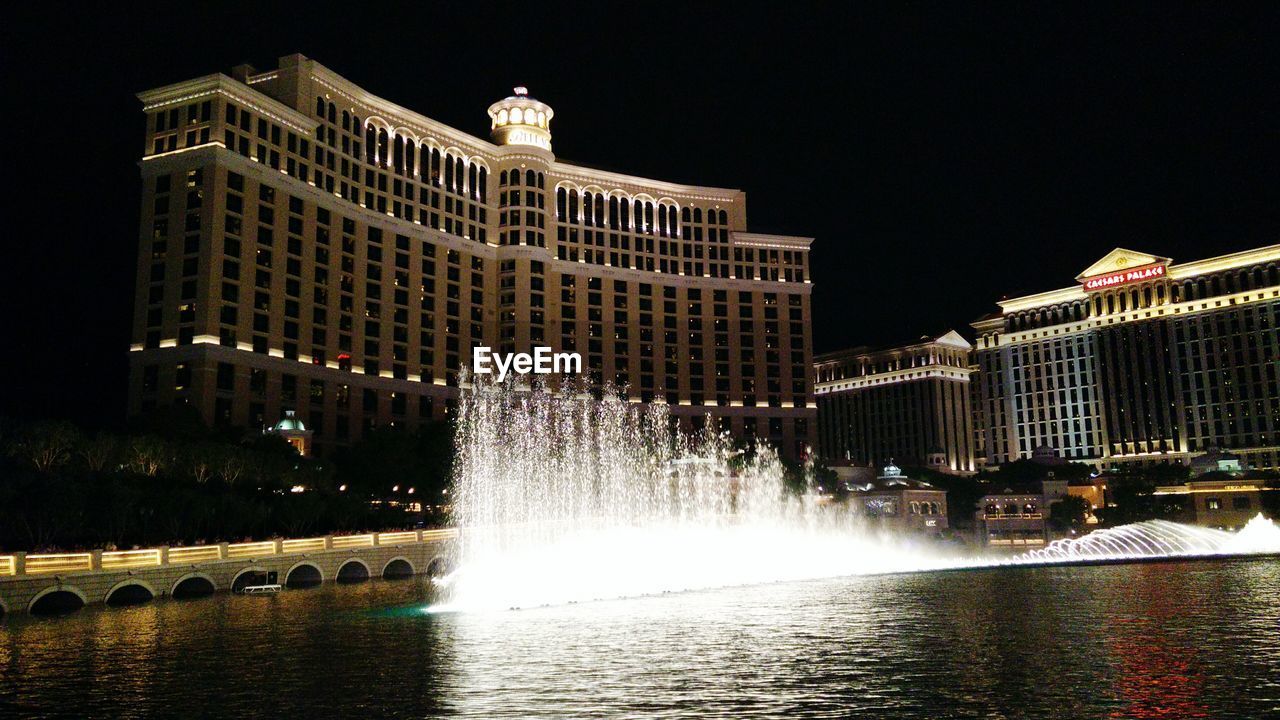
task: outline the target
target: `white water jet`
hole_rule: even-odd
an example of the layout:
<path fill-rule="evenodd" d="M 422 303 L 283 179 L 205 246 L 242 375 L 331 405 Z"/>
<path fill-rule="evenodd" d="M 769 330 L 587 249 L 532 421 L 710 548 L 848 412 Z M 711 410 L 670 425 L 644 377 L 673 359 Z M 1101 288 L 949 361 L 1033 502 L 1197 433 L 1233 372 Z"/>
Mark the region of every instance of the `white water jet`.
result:
<path fill-rule="evenodd" d="M 608 388 L 597 399 L 570 381 L 556 391 L 538 383 L 523 387 L 481 379 L 463 392 L 459 409 L 453 519 L 461 530 L 459 568 L 444 585 L 445 598 L 431 610 L 504 610 L 700 589 L 840 576 L 972 567 L 1280 551 L 1280 527 L 1260 517 L 1238 535 L 1158 520 L 1099 531 L 1078 539 L 1063 540 L 1014 558 L 966 558 L 942 552 L 937 544 L 869 529 L 843 508 L 819 507 L 813 498 L 786 491 L 782 462 L 768 447 L 740 454 L 726 435 L 710 433 L 691 438 L 677 431 L 665 404 L 635 405 Z"/>

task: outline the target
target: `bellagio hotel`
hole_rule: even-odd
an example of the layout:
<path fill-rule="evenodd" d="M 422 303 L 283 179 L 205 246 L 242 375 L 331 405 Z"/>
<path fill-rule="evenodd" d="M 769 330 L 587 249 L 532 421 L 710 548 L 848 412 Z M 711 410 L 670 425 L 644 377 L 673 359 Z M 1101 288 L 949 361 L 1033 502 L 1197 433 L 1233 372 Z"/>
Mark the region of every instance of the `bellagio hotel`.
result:
<path fill-rule="evenodd" d="M 551 142 L 552 108 L 520 89 L 489 107 L 492 141 L 474 137 L 376 96 L 307 57 L 292 54 L 264 73 L 247 66 L 143 92 L 147 131 L 140 165 L 143 185 L 129 396 L 131 415 L 167 404 L 191 404 L 208 423 L 259 429 L 294 411 L 313 433 L 318 451 L 355 441 L 377 425 L 407 427 L 446 416 L 459 392 L 459 368 L 470 367 L 472 347 L 484 345 L 506 353 L 543 345 L 581 355 L 593 381 L 623 385 L 636 403 L 665 402 L 687 428 L 701 427 L 707 418 L 738 435 L 765 438 L 791 457 L 801 454 L 815 428 L 810 321 L 809 238 L 747 233 L 745 195 L 741 190 L 691 186 L 590 169 L 555 159 Z"/>

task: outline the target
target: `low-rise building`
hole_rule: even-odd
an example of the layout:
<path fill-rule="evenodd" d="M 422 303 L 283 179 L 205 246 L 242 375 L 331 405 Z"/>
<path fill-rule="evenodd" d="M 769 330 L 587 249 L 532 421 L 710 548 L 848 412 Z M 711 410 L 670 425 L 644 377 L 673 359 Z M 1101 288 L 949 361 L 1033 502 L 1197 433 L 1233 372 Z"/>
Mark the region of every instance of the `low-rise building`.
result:
<path fill-rule="evenodd" d="M 1263 479 L 1225 478 L 1226 479 L 1193 480 L 1177 485 L 1156 487 L 1154 495 L 1165 495 L 1185 496 L 1184 520 L 1198 525 L 1227 530 L 1237 530 L 1262 511 L 1262 496 L 1264 492 L 1276 492 L 1267 489 Z"/>
<path fill-rule="evenodd" d="M 1007 488 L 1001 492 L 985 495 L 980 499 L 975 516 L 975 528 L 979 543 L 997 547 L 1008 547 L 1020 549 L 1043 546 L 1048 540 L 1048 503 L 1044 494 L 1028 488 L 1021 489 Z"/>
<path fill-rule="evenodd" d="M 850 505 L 857 514 L 891 529 L 936 534 L 948 528 L 946 492 L 926 482 L 907 477 L 891 460 L 877 477 L 870 468 L 845 465 L 832 467 L 850 495 Z"/>

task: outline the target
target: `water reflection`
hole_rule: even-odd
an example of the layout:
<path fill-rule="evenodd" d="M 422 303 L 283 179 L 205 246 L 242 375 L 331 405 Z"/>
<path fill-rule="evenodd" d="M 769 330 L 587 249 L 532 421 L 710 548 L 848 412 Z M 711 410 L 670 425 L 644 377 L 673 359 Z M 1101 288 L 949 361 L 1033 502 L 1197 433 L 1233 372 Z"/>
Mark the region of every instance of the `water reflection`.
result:
<path fill-rule="evenodd" d="M 864 717 L 868 718 L 1001 717 L 1261 717 L 1280 706 L 1280 689 L 1274 676 L 1280 649 L 1274 630 L 1280 611 L 1280 566 L 1273 560 L 1128 566 L 987 570 L 787 583 L 482 615 L 424 615 L 429 592 L 422 581 L 380 582 L 253 597 L 224 596 L 119 609 L 94 609 L 56 620 L 11 617 L 0 623 L 0 714 L 85 717 L 232 716 L 236 715 L 520 718 L 673 717 Z"/>

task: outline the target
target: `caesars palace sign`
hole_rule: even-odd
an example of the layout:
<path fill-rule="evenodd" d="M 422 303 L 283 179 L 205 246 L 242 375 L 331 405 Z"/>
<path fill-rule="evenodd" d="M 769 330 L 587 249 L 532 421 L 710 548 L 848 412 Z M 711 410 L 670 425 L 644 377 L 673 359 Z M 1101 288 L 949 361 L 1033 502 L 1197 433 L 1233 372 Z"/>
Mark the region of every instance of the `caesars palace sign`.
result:
<path fill-rule="evenodd" d="M 1166 265 L 1162 264 L 1153 265 L 1114 272 L 1083 279 L 1083 286 L 1086 291 L 1098 290 L 1119 285 L 1162 277 L 1166 276 Z"/>

